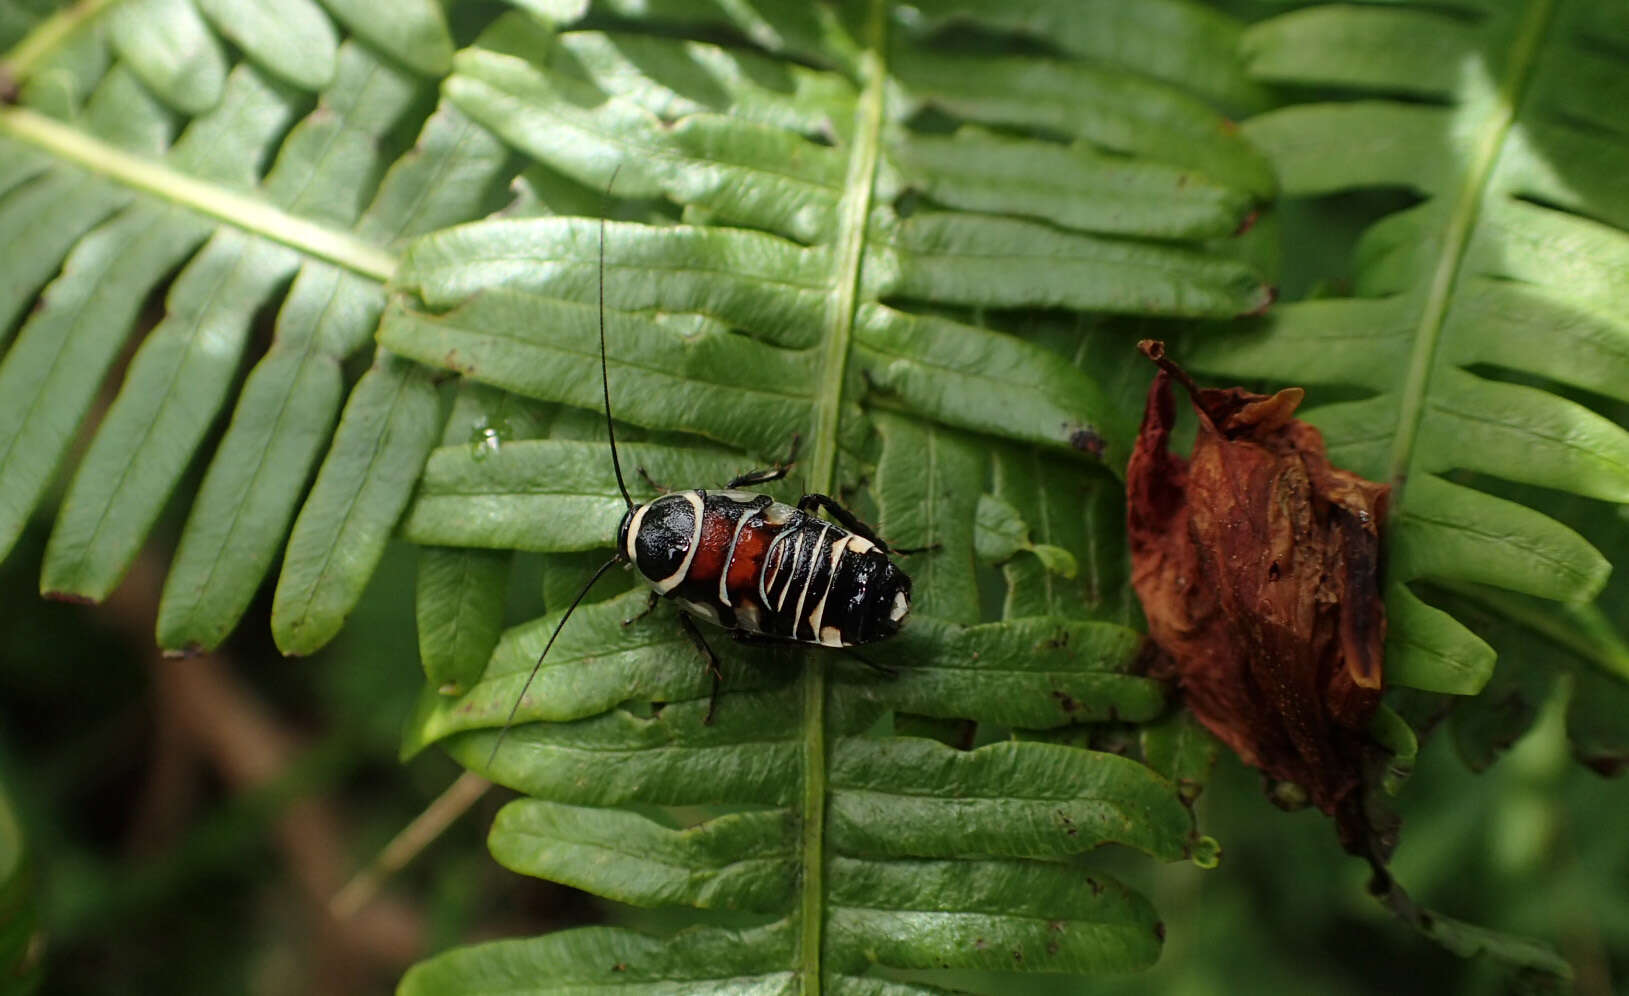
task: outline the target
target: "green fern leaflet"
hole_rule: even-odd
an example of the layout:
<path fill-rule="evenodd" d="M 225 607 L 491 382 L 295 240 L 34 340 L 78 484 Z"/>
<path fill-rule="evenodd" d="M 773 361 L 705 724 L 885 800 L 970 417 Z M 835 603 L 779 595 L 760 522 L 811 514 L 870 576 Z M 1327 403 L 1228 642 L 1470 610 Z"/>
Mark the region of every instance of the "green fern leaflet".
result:
<path fill-rule="evenodd" d="M 1622 166 L 1629 144 L 1620 106 L 1629 85 L 1621 49 L 1629 24 L 1621 7 L 1584 2 L 1468 2 L 1431 6 L 1308 5 L 1249 28 L 1242 45 L 1253 78 L 1305 92 L 1328 87 L 1342 98 L 1301 101 L 1250 119 L 1244 132 L 1272 156 L 1288 196 L 1306 197 L 1361 190 L 1401 190 L 1417 201 L 1372 225 L 1358 244 L 1353 294 L 1280 305 L 1256 335 L 1205 335 L 1189 345 L 1191 359 L 1220 377 L 1266 378 L 1351 397 L 1306 413 L 1324 431 L 1333 459 L 1394 487 L 1389 541 L 1390 685 L 1471 696 L 1488 684 L 1498 650 L 1500 693 L 1465 702 L 1456 713 L 1456 738 L 1478 768 L 1525 729 L 1559 659 L 1575 664 L 1586 687 L 1609 691 L 1629 678 L 1629 647 L 1621 633 L 1624 581 L 1607 579 L 1626 554 L 1623 506 L 1629 499 L 1629 437 L 1622 403 L 1629 400 L 1629 329 L 1623 307 L 1629 246 L 1629 203 Z M 1615 693 L 1579 698 L 1580 756 L 1610 752 L 1597 715 Z M 1514 729 L 1485 710 L 1514 696 L 1529 703 Z"/>

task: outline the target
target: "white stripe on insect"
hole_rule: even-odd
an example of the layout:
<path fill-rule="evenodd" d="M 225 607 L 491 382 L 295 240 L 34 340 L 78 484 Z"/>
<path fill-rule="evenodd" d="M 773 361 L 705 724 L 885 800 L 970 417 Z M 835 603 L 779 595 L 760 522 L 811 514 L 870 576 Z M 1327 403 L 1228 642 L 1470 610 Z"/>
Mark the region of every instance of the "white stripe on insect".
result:
<path fill-rule="evenodd" d="M 823 613 L 831 589 L 837 576 L 839 565 L 843 554 L 855 536 L 845 536 L 833 542 L 830 569 L 827 584 L 819 601 L 810 614 L 809 621 L 812 636 L 825 646 L 842 646 L 840 631 L 835 627 L 822 627 Z M 827 631 L 836 634 L 835 642 L 828 640 Z"/>
<path fill-rule="evenodd" d="M 741 532 L 755 515 L 753 509 L 742 510 L 723 561 L 723 566 L 719 578 L 719 601 L 726 606 L 733 605 L 728 592 L 727 581 Z"/>
<path fill-rule="evenodd" d="M 640 531 L 645 515 L 650 506 L 649 502 L 638 507 L 631 521 L 627 535 L 625 552 L 630 562 L 637 566 L 636 541 Z"/>
<path fill-rule="evenodd" d="M 798 567 L 801 560 L 806 533 L 804 529 L 798 529 L 790 563 L 786 569 L 786 582 L 777 600 L 776 611 L 783 611 L 785 599 L 796 579 Z M 795 626 L 793 634 L 795 639 Z"/>
<path fill-rule="evenodd" d="M 803 619 L 803 610 L 810 584 L 816 574 L 817 562 L 817 552 L 831 528 L 829 524 L 822 522 L 822 528 L 819 538 L 815 540 L 810 550 L 809 569 L 805 577 L 793 615 L 794 623 L 792 637 L 797 639 L 797 623 Z M 817 634 L 819 630 L 813 630 L 811 636 Z M 802 544 L 800 536 L 800 549 Z"/>
<path fill-rule="evenodd" d="M 759 574 L 759 593 L 761 603 L 766 606 L 770 603 L 769 593 L 773 588 L 776 580 L 782 572 L 784 552 L 782 548 L 789 535 L 787 531 L 783 530 L 775 536 L 765 554 L 762 569 Z"/>

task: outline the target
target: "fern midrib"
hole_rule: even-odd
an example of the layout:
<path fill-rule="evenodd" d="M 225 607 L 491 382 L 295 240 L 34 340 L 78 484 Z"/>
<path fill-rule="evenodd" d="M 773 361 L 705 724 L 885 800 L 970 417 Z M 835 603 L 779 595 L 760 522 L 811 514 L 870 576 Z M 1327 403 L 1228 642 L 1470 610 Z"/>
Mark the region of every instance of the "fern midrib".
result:
<path fill-rule="evenodd" d="M 831 493 L 835 479 L 839 422 L 851 346 L 868 218 L 879 156 L 885 79 L 883 59 L 886 26 L 884 0 L 871 0 L 865 42 L 857 62 L 864 88 L 856 104 L 853 139 L 836 234 L 835 280 L 827 312 L 823 361 L 816 400 L 814 449 L 810 464 L 809 487 L 819 493 Z M 822 931 L 824 919 L 824 840 L 826 793 L 825 668 L 807 661 L 802 673 L 804 782 L 800 914 L 799 972 L 803 996 L 818 996 L 821 990 Z"/>
<path fill-rule="evenodd" d="M 1443 243 L 1416 329 L 1408 373 L 1401 396 L 1398 421 L 1386 477 L 1393 490 L 1392 515 L 1401 509 L 1403 492 L 1425 410 L 1425 402 L 1450 301 L 1458 279 L 1489 180 L 1533 70 L 1540 41 L 1544 38 L 1554 11 L 1555 0 L 1539 0 L 1531 6 L 1509 49 L 1509 69 L 1481 128 L 1481 138 L 1469 162 L 1444 232 Z"/>
<path fill-rule="evenodd" d="M 61 122 L 23 107 L 0 108 L 0 132 L 32 145 L 92 175 L 104 177 L 155 198 L 187 208 L 203 216 L 292 249 L 306 256 L 321 259 L 383 284 L 395 273 L 398 257 L 347 232 L 318 224 L 280 209 L 259 198 L 188 176 L 161 162 L 134 155 Z"/>

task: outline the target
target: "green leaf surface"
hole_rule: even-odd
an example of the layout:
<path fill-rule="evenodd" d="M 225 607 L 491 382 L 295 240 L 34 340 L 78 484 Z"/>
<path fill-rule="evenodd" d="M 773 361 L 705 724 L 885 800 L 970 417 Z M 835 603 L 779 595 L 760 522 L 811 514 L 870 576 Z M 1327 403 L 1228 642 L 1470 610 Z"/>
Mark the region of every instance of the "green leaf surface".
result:
<path fill-rule="evenodd" d="M 914 315 L 869 303 L 856 316 L 853 360 L 861 369 L 868 388 L 879 396 L 879 402 L 898 405 L 909 412 L 952 427 L 1019 438 L 1039 445 L 1089 452 L 1093 438 L 1124 438 L 1128 429 L 1119 413 L 1102 397 L 1099 385 L 1051 352 L 1011 336 L 936 317 Z"/>
<path fill-rule="evenodd" d="M 420 551 L 415 593 L 415 610 L 421 658 L 427 681 L 443 694 L 460 694 L 480 676 L 501 635 L 504 608 L 513 558 L 507 551 L 427 545 Z M 536 436 L 547 420 L 543 407 L 469 381 L 462 386 L 442 433 L 442 442 L 450 447 L 462 443 L 474 454 L 489 455 L 507 442 Z"/>
<path fill-rule="evenodd" d="M 464 444 L 436 448 L 425 466 L 423 480 L 402 526 L 405 536 L 423 545 L 562 552 L 605 548 L 612 544 L 622 505 L 605 443 L 548 439 L 501 443 L 495 450 Z M 651 480 L 692 482 L 717 487 L 750 467 L 726 451 L 692 447 L 684 450 L 634 443 L 619 447 L 625 467 L 644 468 Z M 637 473 L 628 486 L 643 501 L 657 493 Z"/>
<path fill-rule="evenodd" d="M 298 87 L 314 90 L 326 86 L 334 77 L 338 42 L 333 25 L 313 0 L 197 0 L 199 10 L 222 36 L 244 50 L 249 57 L 272 74 Z"/>
<path fill-rule="evenodd" d="M 309 654 L 327 642 L 341 627 L 372 574 L 431 447 L 439 421 L 435 394 L 427 371 L 380 351 L 372 369 L 362 378 L 345 407 L 331 447 L 308 498 L 294 524 L 272 605 L 272 631 L 280 650 L 289 655 Z"/>
<path fill-rule="evenodd" d="M 421 657 L 427 679 L 442 693 L 458 694 L 479 678 L 500 637 L 502 626 L 502 610 L 512 564 L 512 555 L 504 551 L 426 546 L 421 552 L 416 576 L 415 611 Z"/>
<path fill-rule="evenodd" d="M 889 146 L 901 172 L 900 183 L 940 204 L 972 211 L 1026 216 L 1081 231 L 1169 239 L 1189 239 L 1229 235 L 1253 203 L 1249 195 L 1177 167 L 1125 159 L 1095 151 L 1086 143 L 1063 146 L 1053 142 L 1013 139 L 978 129 L 964 129 L 949 137 L 903 135 Z"/>
<path fill-rule="evenodd" d="M 1184 800 L 1191 803 L 1200 793 L 1208 782 L 1221 748 L 1220 742 L 1187 710 L 1174 710 L 1156 722 L 1144 724 L 1138 731 L 1143 757 L 1148 766 L 1178 786 Z"/>
<path fill-rule="evenodd" d="M 1237 39 L 1241 26 L 1216 10 L 1188 0 L 1153 0 L 1127 5 L 1108 0 L 1085 0 L 1065 6 L 1044 0 L 993 3 L 982 0 L 935 0 L 914 5 L 916 15 L 905 24 L 909 31 L 925 33 L 959 25 L 973 25 L 988 31 L 1008 32 L 1090 60 L 1115 64 L 1195 91 L 1225 105 L 1252 103 L 1261 99 L 1260 90 L 1249 80 L 1241 76 L 1226 47 L 1229 39 Z"/>
<path fill-rule="evenodd" d="M 106 597 L 122 578 L 225 397 L 256 310 L 291 274 L 298 261 L 292 252 L 225 231 L 216 235 L 176 280 L 168 299 L 169 318 L 152 332 L 132 362 L 123 387 L 74 477 L 47 550 L 41 588 L 55 594 L 98 600 Z"/>
<path fill-rule="evenodd" d="M 782 923 L 748 930 L 693 928 L 664 941 L 621 928 L 594 927 L 559 932 L 534 939 L 503 941 L 449 951 L 412 968 L 397 991 L 404 996 L 429 996 L 441 993 L 498 994 L 530 991 L 551 994 L 629 991 L 644 994 L 677 994 L 685 992 L 730 992 L 751 996 L 793 992 L 798 982 L 790 969 L 797 932 Z"/>
<path fill-rule="evenodd" d="M 50 172 L 10 192 L 0 203 L 0 245 L 31 247 L 29 253 L 12 252 L 0 278 L 0 326 L 9 329 L 78 238 L 129 201 L 128 193 L 77 171 Z M 141 87 L 129 72 L 110 73 L 93 93 L 84 114 L 89 130 L 108 142 L 133 151 L 158 154 L 167 140 L 168 115 Z"/>
<path fill-rule="evenodd" d="M 181 538 L 161 600 L 158 627 L 160 645 L 216 647 L 230 633 L 273 564 L 317 457 L 328 441 L 344 394 L 339 360 L 364 346 L 383 306 L 383 296 L 372 283 L 324 262 L 304 262 L 279 312 L 270 349 L 248 374 L 230 424 L 205 477 Z M 352 224 L 360 207 L 353 202 L 355 185 L 379 166 L 375 146 L 381 131 L 395 124 L 417 94 L 416 82 L 350 42 L 342 48 L 332 102 L 335 112 L 321 131 L 329 150 L 306 184 L 304 203 L 316 205 L 336 224 Z"/>
<path fill-rule="evenodd" d="M 114 7 L 109 16 L 111 42 L 128 67 L 157 95 L 183 113 L 198 115 L 210 109 L 221 99 L 228 67 L 222 47 L 190 0 L 132 0 Z"/>
<path fill-rule="evenodd" d="M 682 829 L 666 827 L 649 818 L 628 811 L 568 806 L 525 798 L 508 804 L 494 821 L 489 842 L 495 858 L 511 870 L 569 884 L 616 900 L 642 906 L 680 904 L 698 907 L 774 911 L 784 908 L 791 900 L 798 871 L 796 822 L 786 810 L 765 810 L 728 814 Z"/>
<path fill-rule="evenodd" d="M 420 74 L 438 77 L 445 74 L 450 64 L 453 46 L 442 5 L 434 0 L 395 0 L 388 17 L 377 16 L 378 8 L 360 0 L 322 0 L 322 5 L 342 24 L 357 35 Z"/>

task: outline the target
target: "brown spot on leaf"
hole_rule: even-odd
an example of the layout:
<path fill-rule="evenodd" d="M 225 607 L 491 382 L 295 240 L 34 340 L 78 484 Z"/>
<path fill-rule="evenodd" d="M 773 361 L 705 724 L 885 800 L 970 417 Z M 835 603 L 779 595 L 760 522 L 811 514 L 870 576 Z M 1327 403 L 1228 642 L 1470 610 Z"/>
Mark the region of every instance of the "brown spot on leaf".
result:
<path fill-rule="evenodd" d="M 1070 432 L 1069 443 L 1071 447 L 1081 452 L 1087 453 L 1096 458 L 1102 459 L 1105 448 L 1105 441 L 1098 433 L 1089 428 L 1078 428 Z"/>
<path fill-rule="evenodd" d="M 1335 818 L 1340 839 L 1349 850 L 1364 851 L 1365 823 L 1361 808 L 1362 756 L 1368 723 L 1380 699 L 1386 622 L 1379 592 L 1380 523 L 1384 522 L 1389 488 L 1330 465 L 1320 432 L 1293 416 L 1305 392 L 1293 387 L 1265 397 L 1240 388 L 1202 389 L 1164 353 L 1163 343 L 1146 340 L 1138 347 L 1161 367 L 1149 392 L 1143 424 L 1126 473 L 1133 580 L 1155 641 L 1175 659 L 1182 690 L 1193 713 L 1248 764 L 1305 789 L 1310 801 Z M 1171 380 L 1186 388 L 1199 421 L 1194 453 L 1186 460 L 1168 452 L 1174 416 Z"/>
<path fill-rule="evenodd" d="M 1051 696 L 1057 700 L 1065 713 L 1073 713 L 1077 711 L 1081 708 L 1081 704 L 1067 693 L 1057 690 L 1051 691 Z"/>
<path fill-rule="evenodd" d="M 1265 314 L 1276 301 L 1278 294 L 1278 288 L 1271 285 L 1265 285 L 1262 289 L 1262 297 L 1260 302 L 1239 317 L 1248 318 L 1260 317 Z"/>

